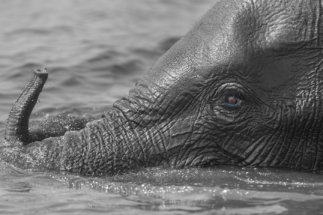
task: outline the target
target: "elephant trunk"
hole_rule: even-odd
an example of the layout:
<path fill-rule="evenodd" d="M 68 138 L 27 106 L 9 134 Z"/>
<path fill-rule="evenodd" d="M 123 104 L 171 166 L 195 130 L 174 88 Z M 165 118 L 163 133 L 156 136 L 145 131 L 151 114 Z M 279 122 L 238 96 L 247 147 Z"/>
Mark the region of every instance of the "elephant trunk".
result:
<path fill-rule="evenodd" d="M 45 170 L 69 172 L 78 173 L 84 175 L 98 175 L 113 174 L 141 166 L 149 166 L 161 163 L 166 160 L 164 148 L 160 147 L 153 148 L 149 144 L 151 138 L 158 139 L 158 133 L 153 134 L 152 131 L 136 128 L 118 108 L 114 108 L 104 113 L 101 119 L 88 122 L 81 130 L 72 130 L 61 132 L 61 135 L 57 136 L 35 135 L 32 129 L 28 129 L 29 119 L 30 115 L 36 103 L 48 76 L 47 69 L 34 70 L 34 76 L 32 80 L 23 91 L 15 103 L 11 111 L 6 125 L 5 136 L 6 141 L 0 144 L 0 156 L 3 160 L 14 164 L 22 168 Z M 26 146 L 24 147 L 13 142 L 17 142 Z"/>
<path fill-rule="evenodd" d="M 17 141 L 21 141 L 24 145 L 33 141 L 29 133 L 29 118 L 32 111 L 36 103 L 44 85 L 48 77 L 48 73 L 46 68 L 43 69 L 34 70 L 34 76 L 32 80 L 26 87 L 20 95 L 14 105 L 10 112 L 9 117 L 6 124 L 5 135 L 5 139 L 8 141 L 12 140 Z"/>

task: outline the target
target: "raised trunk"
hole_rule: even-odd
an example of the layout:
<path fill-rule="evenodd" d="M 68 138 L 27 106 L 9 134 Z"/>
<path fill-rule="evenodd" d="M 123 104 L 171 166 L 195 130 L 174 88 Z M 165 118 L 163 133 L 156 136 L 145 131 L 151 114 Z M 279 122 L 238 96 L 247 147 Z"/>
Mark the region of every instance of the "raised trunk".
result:
<path fill-rule="evenodd" d="M 34 77 L 24 90 L 14 105 L 9 117 L 6 129 L 6 140 L 1 146 L 0 153 L 2 159 L 23 168 L 56 171 L 63 171 L 77 173 L 84 175 L 98 175 L 113 174 L 138 167 L 157 165 L 166 160 L 164 156 L 165 150 L 159 151 L 150 144 L 150 138 L 147 130 L 140 128 L 134 128 L 132 123 L 130 123 L 118 109 L 113 109 L 105 113 L 101 119 L 90 122 L 80 131 L 67 131 L 63 136 L 46 138 L 38 135 L 37 138 L 28 128 L 29 117 L 47 78 L 48 74 L 45 68 L 44 70 L 36 70 Z M 24 144 L 13 144 L 15 142 Z"/>
<path fill-rule="evenodd" d="M 33 142 L 29 132 L 29 118 L 32 111 L 38 99 L 38 97 L 47 79 L 48 75 L 46 68 L 43 69 L 34 70 L 34 76 L 30 83 L 26 87 L 20 95 L 14 105 L 10 113 L 6 124 L 5 137 L 7 141 L 13 140 L 14 141 L 20 141 L 24 144 L 29 144 L 27 143 Z"/>

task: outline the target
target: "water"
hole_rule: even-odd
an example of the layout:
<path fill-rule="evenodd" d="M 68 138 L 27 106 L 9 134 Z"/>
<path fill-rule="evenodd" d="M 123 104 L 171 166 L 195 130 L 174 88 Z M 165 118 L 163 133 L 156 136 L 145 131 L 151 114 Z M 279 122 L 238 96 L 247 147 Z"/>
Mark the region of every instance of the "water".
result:
<path fill-rule="evenodd" d="M 75 115 L 87 115 L 99 117 L 102 112 L 110 107 L 114 101 L 124 96 L 135 83 L 166 50 L 193 26 L 200 16 L 214 4 L 215 0 L 175 0 L 138 0 L 134 1 L 122 0 L 115 1 L 57 0 L 53 1 L 31 0 L 5 0 L 0 3 L 0 138 L 3 138 L 5 122 L 11 107 L 17 96 L 31 78 L 33 69 L 47 67 L 50 73 L 49 79 L 31 118 L 36 120 L 64 113 Z M 321 175 L 280 169 L 259 169 L 224 166 L 207 169 L 194 168 L 181 170 L 157 168 L 144 169 L 122 175 L 100 178 L 25 171 L 4 163 L 0 163 L 0 213 L 5 214 L 107 214 L 181 214 L 320 214 L 323 209 L 323 184 Z"/>

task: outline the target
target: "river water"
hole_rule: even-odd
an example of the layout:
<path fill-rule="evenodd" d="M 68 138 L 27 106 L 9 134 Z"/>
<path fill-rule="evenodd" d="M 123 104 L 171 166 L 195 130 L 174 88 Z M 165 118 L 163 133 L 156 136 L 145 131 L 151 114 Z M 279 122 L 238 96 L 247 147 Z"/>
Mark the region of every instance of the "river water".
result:
<path fill-rule="evenodd" d="M 31 118 L 36 121 L 47 117 L 61 114 L 84 115 L 97 117 L 112 105 L 114 101 L 124 96 L 135 83 L 166 50 L 192 27 L 197 20 L 214 4 L 216 0 L 117 0 L 98 0 L 94 1 L 78 0 L 57 0 L 53 1 L 33 0 L 5 0 L 1 2 L 0 13 L 0 139 L 3 139 L 5 122 L 11 107 L 20 92 L 31 78 L 33 69 L 47 67 L 50 73 L 48 81 Z M 26 171 L 5 163 L 0 163 L 0 214 L 148 214 L 241 214 L 322 214 L 323 206 L 323 188 L 322 175 L 281 169 L 263 169 L 222 166 L 206 169 L 194 168 L 181 170 L 162 168 L 149 168 L 126 174 L 100 178 Z"/>

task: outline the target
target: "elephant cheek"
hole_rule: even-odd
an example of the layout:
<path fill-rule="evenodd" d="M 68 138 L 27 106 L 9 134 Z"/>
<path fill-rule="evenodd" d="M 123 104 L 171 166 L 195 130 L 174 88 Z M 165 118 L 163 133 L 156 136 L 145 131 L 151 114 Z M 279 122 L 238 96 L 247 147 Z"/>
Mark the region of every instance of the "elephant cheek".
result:
<path fill-rule="evenodd" d="M 213 137 L 209 134 L 212 132 L 207 132 L 207 129 L 201 119 L 197 119 L 190 116 L 185 118 L 181 118 L 175 121 L 171 126 L 169 130 L 170 139 L 167 148 L 167 152 L 169 160 L 170 165 L 178 167 L 193 166 L 199 166 L 205 163 L 209 164 L 214 161 L 219 160 L 227 160 L 220 157 L 224 157 L 218 154 L 222 154 L 222 151 L 217 149 L 217 145 L 214 141 Z"/>

